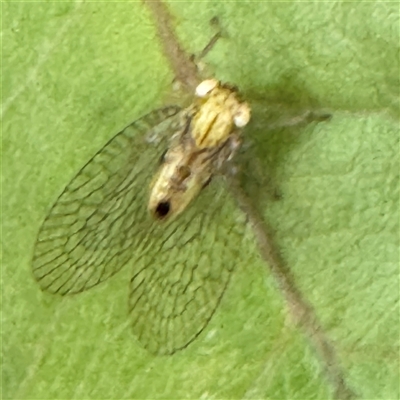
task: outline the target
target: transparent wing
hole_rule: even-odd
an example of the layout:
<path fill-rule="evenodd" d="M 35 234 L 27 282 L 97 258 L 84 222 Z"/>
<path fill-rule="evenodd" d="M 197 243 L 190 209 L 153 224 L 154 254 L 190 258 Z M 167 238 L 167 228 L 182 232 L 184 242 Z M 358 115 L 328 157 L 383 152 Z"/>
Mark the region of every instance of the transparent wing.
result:
<path fill-rule="evenodd" d="M 149 351 L 159 354 L 171 354 L 192 342 L 205 328 L 218 306 L 227 286 L 235 266 L 243 256 L 242 240 L 244 231 L 244 218 L 239 215 L 222 178 L 217 176 L 204 190 L 197 200 L 175 220 L 171 221 L 167 226 L 160 224 L 152 224 L 151 228 L 146 234 L 142 256 L 135 258 L 129 301 L 129 306 L 134 332 L 142 343 Z"/>
<path fill-rule="evenodd" d="M 129 309 L 133 330 L 143 345 L 151 352 L 161 354 L 170 354 L 185 347 L 203 331 L 214 313 L 228 284 L 231 274 L 243 251 L 240 245 L 243 235 L 243 220 L 238 224 L 238 213 L 221 177 L 217 177 L 204 189 L 199 197 L 178 218 L 167 223 L 161 223 L 152 219 L 147 210 L 149 185 L 171 132 L 179 128 L 180 114 L 178 108 L 173 107 L 155 111 L 132 124 L 112 139 L 90 160 L 65 189 L 52 208 L 39 231 L 33 259 L 33 274 L 43 290 L 63 295 L 81 292 L 98 284 L 116 273 L 129 261 L 133 268 L 130 286 Z"/>
<path fill-rule="evenodd" d="M 149 184 L 161 154 L 166 148 L 168 138 L 177 126 L 180 107 L 167 107 L 152 112 L 128 126 L 105 145 L 79 172 L 62 193 L 47 216 L 40 229 L 34 251 L 33 262 L 33 274 L 43 290 L 62 295 L 76 293 L 93 287 L 116 273 L 124 266 L 141 243 L 148 222 L 147 201 Z"/>

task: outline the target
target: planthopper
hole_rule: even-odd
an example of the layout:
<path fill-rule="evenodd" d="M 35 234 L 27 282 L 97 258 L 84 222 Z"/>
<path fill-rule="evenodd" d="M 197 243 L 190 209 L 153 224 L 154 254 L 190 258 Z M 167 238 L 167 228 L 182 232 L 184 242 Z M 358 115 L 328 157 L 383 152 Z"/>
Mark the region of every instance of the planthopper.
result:
<path fill-rule="evenodd" d="M 236 244 L 242 240 L 244 228 L 232 211 L 234 202 L 225 186 L 224 174 L 231 168 L 234 157 L 241 145 L 241 130 L 250 120 L 250 106 L 240 98 L 236 88 L 210 78 L 197 85 L 193 103 L 187 108 L 172 106 L 155 110 L 127 126 L 94 155 L 65 188 L 52 207 L 40 228 L 35 245 L 33 259 L 33 273 L 42 290 L 62 296 L 81 292 L 91 288 L 111 277 L 127 264 L 132 270 L 129 292 L 129 313 L 133 331 L 139 340 L 149 351 L 159 354 L 171 354 L 192 342 L 203 330 L 216 310 L 228 283 L 240 251 Z"/>

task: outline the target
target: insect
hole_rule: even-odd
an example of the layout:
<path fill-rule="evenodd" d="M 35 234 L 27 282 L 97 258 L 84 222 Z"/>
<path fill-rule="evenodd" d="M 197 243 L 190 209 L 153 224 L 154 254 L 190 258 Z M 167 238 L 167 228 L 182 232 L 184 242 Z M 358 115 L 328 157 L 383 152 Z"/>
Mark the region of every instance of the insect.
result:
<path fill-rule="evenodd" d="M 129 125 L 108 142 L 78 173 L 66 187 L 53 206 L 40 228 L 34 250 L 33 273 L 42 290 L 61 295 L 74 294 L 88 289 L 104 281 L 116 273 L 128 262 L 132 267 L 128 305 L 133 330 L 139 340 L 149 351 L 159 354 L 171 354 L 192 342 L 206 326 L 216 309 L 226 288 L 235 265 L 235 253 L 243 235 L 243 229 L 232 214 L 233 202 L 227 190 L 223 190 L 224 181 L 222 177 L 241 145 L 240 130 L 250 120 L 250 109 L 247 103 L 241 101 L 235 88 L 210 78 L 198 85 L 194 103 L 186 109 L 172 106 L 156 110 Z"/>

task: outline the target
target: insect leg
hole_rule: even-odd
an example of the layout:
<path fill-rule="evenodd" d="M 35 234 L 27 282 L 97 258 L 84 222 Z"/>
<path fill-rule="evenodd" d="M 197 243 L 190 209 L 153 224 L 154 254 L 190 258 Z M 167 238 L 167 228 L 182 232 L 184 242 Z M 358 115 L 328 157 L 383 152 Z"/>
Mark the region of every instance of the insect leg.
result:
<path fill-rule="evenodd" d="M 268 126 L 268 130 L 274 129 L 285 128 L 289 128 L 308 124 L 314 122 L 323 122 L 327 121 L 331 119 L 332 115 L 328 113 L 321 113 L 308 110 L 300 115 L 283 120 Z"/>
<path fill-rule="evenodd" d="M 210 25 L 217 28 L 217 32 L 215 33 L 207 44 L 201 52 L 196 56 L 192 55 L 193 59 L 193 60 L 196 64 L 204 58 L 214 47 L 217 42 L 223 35 L 221 27 L 219 21 L 218 17 L 213 17 L 210 21 Z"/>

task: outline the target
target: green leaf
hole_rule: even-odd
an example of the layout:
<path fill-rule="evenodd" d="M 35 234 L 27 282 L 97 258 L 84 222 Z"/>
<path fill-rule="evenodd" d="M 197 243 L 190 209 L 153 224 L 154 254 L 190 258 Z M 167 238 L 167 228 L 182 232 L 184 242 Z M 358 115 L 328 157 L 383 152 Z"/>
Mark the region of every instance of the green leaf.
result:
<path fill-rule="evenodd" d="M 247 264 L 239 265 L 224 299 L 206 331 L 187 349 L 170 357 L 155 357 L 146 352 L 132 335 L 127 318 L 128 268 L 102 286 L 75 297 L 59 298 L 40 292 L 30 273 L 31 256 L 38 229 L 51 204 L 83 164 L 121 127 L 162 104 L 173 78 L 160 47 L 150 15 L 141 3 L 54 3 L 2 2 L 2 36 L 3 232 L 2 397 L 19 399 L 50 398 L 264 398 L 329 399 L 332 389 L 308 340 L 291 322 L 281 295 L 251 240 L 246 241 Z M 399 321 L 399 145 L 398 141 L 399 93 L 399 12 L 397 3 L 373 2 L 330 2 L 317 3 L 203 2 L 170 2 L 179 37 L 190 52 L 198 53 L 214 33 L 207 21 L 217 15 L 226 34 L 204 60 L 215 77 L 236 84 L 254 107 L 253 119 L 248 134 L 256 144 L 263 169 L 281 194 L 282 200 L 270 201 L 267 187 L 260 195 L 261 204 L 303 295 L 314 305 L 325 332 L 333 343 L 348 383 L 362 399 L 394 399 L 399 397 L 398 355 Z M 275 122 L 287 120 L 308 109 L 330 111 L 333 116 L 329 122 L 277 129 Z"/>

